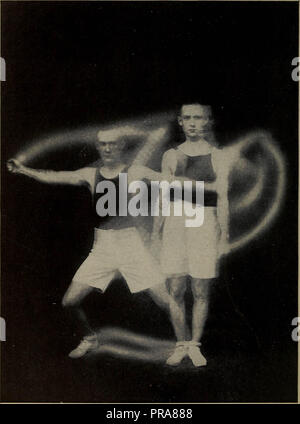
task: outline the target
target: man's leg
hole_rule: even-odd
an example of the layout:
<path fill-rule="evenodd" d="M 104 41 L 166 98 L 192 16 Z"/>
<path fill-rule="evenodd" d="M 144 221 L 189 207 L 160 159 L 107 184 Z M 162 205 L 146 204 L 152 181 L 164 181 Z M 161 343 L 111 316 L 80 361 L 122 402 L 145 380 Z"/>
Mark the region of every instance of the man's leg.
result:
<path fill-rule="evenodd" d="M 85 336 L 82 341 L 77 348 L 72 351 L 69 355 L 70 357 L 75 358 L 83 356 L 87 351 L 96 346 L 97 342 L 97 336 L 92 330 L 88 322 L 87 316 L 83 310 L 80 305 L 82 301 L 94 288 L 85 284 L 78 283 L 77 281 L 72 281 L 72 282 L 64 296 L 62 302 L 63 307 L 69 310 L 72 315 L 76 317 L 78 322 L 80 326 L 80 330 Z"/>
<path fill-rule="evenodd" d="M 193 278 L 191 283 L 192 287 L 192 291 L 194 300 L 192 320 L 192 340 L 198 342 L 199 342 L 202 336 L 204 327 L 207 317 L 208 312 L 209 296 L 209 292 L 212 281 L 211 279 L 197 279 Z"/>
<path fill-rule="evenodd" d="M 186 355 L 186 348 L 185 344 L 186 340 L 186 317 L 184 297 L 186 290 L 186 277 L 181 277 L 171 278 L 168 283 L 168 287 L 170 296 L 170 300 L 169 304 L 171 323 L 172 323 L 177 341 L 175 350 L 172 355 L 168 358 L 167 363 L 169 365 L 179 365 L 182 360 Z"/>
<path fill-rule="evenodd" d="M 207 361 L 202 354 L 198 346 L 200 346 L 200 341 L 202 336 L 205 323 L 208 315 L 209 293 L 210 287 L 212 283 L 212 279 L 199 279 L 193 278 L 191 284 L 194 301 L 192 319 L 192 339 L 189 348 L 189 355 L 192 361 L 195 366 L 202 366 L 206 365 Z"/>
<path fill-rule="evenodd" d="M 169 305 L 170 311 L 171 323 L 172 323 L 177 341 L 186 341 L 186 318 L 184 297 L 186 290 L 186 277 L 177 277 L 169 279 L 168 285 L 170 297 L 170 301 Z"/>

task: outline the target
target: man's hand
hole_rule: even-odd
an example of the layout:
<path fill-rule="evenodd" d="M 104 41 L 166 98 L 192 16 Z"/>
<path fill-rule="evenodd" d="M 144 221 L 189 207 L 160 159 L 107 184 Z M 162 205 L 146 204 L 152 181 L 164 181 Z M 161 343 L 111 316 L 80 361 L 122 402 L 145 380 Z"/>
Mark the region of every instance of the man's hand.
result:
<path fill-rule="evenodd" d="M 22 163 L 16 159 L 9 159 L 7 162 L 7 169 L 12 173 L 21 173 L 22 169 L 26 168 L 23 166 L 25 165 L 20 164 Z"/>

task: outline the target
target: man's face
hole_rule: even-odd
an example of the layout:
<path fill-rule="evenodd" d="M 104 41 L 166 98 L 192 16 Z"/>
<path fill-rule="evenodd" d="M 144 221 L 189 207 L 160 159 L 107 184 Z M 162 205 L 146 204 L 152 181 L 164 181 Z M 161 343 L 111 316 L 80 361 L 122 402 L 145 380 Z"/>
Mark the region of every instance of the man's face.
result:
<path fill-rule="evenodd" d="M 121 155 L 123 146 L 123 142 L 120 139 L 113 136 L 109 136 L 109 134 L 99 133 L 98 138 L 97 149 L 102 160 L 105 165 L 116 165 L 121 162 Z"/>
<path fill-rule="evenodd" d="M 213 121 L 211 107 L 197 104 L 193 105 L 187 105 L 182 105 L 181 114 L 178 118 L 179 125 L 182 126 L 184 132 L 187 139 L 194 141 L 198 140 L 200 138 L 206 138 L 211 134 L 213 126 Z"/>

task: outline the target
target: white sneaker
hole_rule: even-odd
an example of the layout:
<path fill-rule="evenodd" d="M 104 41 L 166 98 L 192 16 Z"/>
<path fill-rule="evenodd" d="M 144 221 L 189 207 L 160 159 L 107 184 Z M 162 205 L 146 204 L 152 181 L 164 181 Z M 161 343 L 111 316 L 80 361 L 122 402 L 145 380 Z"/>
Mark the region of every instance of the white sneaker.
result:
<path fill-rule="evenodd" d="M 188 347 L 188 355 L 192 362 L 195 367 L 207 366 L 207 361 L 206 359 L 201 352 L 199 347 L 200 343 L 191 343 Z"/>
<path fill-rule="evenodd" d="M 176 346 L 174 351 L 172 355 L 167 359 L 166 364 L 168 365 L 175 366 L 180 364 L 183 359 L 187 354 L 187 349 L 185 344 L 180 343 L 176 343 Z"/>
<path fill-rule="evenodd" d="M 84 337 L 80 343 L 75 349 L 70 352 L 68 356 L 73 359 L 82 357 L 83 356 L 88 352 L 98 347 L 99 343 L 97 337 L 95 336 L 86 336 L 88 337 Z"/>

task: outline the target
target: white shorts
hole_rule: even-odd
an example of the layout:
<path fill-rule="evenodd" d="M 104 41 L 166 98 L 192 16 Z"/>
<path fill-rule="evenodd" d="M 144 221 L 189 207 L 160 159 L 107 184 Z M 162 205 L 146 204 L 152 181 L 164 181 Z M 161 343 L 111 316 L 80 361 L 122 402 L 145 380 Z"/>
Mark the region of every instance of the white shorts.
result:
<path fill-rule="evenodd" d="M 216 211 L 216 207 L 204 207 L 204 221 L 201 227 L 185 227 L 185 220 L 189 217 L 183 216 L 174 216 L 166 217 L 163 229 L 161 257 L 161 268 L 163 273 L 170 277 L 184 275 L 189 275 L 194 278 L 208 279 L 217 277 L 218 273 L 218 244 L 220 236 L 220 228 L 217 220 Z"/>
<path fill-rule="evenodd" d="M 149 288 L 155 285 L 164 283 L 165 278 L 160 271 L 159 265 L 144 245 L 136 228 L 128 228 L 117 230 L 103 230 L 95 229 L 94 245 L 89 255 L 80 267 L 73 278 L 72 281 L 98 288 L 104 291 L 118 271 L 124 277 L 131 292 L 138 292 Z"/>

